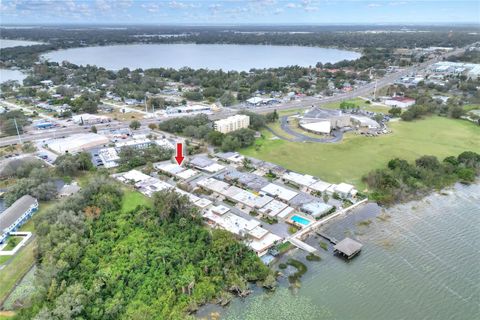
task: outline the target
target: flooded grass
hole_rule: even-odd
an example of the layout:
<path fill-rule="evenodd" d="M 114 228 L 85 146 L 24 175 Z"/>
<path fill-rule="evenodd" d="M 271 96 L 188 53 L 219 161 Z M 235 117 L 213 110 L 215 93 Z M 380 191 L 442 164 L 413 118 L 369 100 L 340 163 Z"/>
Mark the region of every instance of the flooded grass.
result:
<path fill-rule="evenodd" d="M 321 241 L 320 240 L 319 244 L 322 249 L 326 251 L 328 251 L 328 243 Z"/>
<path fill-rule="evenodd" d="M 363 226 L 368 227 L 372 222 L 369 218 L 368 220 L 364 220 L 357 223 L 357 226 Z"/>
<path fill-rule="evenodd" d="M 288 277 L 289 281 L 291 284 L 296 282 L 306 273 L 308 269 L 306 265 L 299 261 L 295 259 L 290 258 L 286 263 L 286 264 L 294 267 L 298 270 L 296 272 Z"/>
<path fill-rule="evenodd" d="M 384 213 L 381 214 L 376 217 L 376 219 L 378 219 L 380 221 L 384 222 L 388 221 L 391 217 L 390 215 L 384 212 Z"/>
<path fill-rule="evenodd" d="M 309 261 L 320 261 L 321 259 L 322 258 L 318 255 L 316 255 L 312 253 L 310 253 L 310 254 L 306 256 L 306 259 Z"/>

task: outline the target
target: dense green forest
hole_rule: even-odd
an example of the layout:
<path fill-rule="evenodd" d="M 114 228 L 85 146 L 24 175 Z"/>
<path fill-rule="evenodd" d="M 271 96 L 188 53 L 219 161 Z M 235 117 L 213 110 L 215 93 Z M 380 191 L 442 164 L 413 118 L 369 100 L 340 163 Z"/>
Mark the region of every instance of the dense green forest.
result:
<path fill-rule="evenodd" d="M 204 227 L 195 207 L 190 204 L 187 198 L 176 193 L 156 193 L 152 205 L 139 206 L 131 211 L 122 209 L 123 193 L 118 185 L 102 176 L 93 180 L 77 194 L 58 204 L 36 219 L 38 243 L 37 258 L 38 268 L 36 279 L 38 290 L 29 305 L 17 314 L 16 319 L 184 319 L 201 304 L 211 301 L 227 301 L 234 295 L 248 293 L 248 281 L 269 281 L 263 285 L 271 286 L 275 281 L 274 277 L 253 252 L 227 232 L 219 230 L 210 230 Z"/>
<path fill-rule="evenodd" d="M 407 201 L 425 195 L 433 190 L 439 190 L 456 182 L 469 183 L 473 182 L 480 173 L 480 155 L 474 152 L 466 151 L 456 157 L 452 156 L 447 157 L 441 162 L 434 156 L 423 156 L 417 159 L 414 164 L 409 163 L 405 160 L 396 158 L 388 162 L 387 168 L 383 169 L 379 169 L 369 173 L 364 179 L 370 190 L 370 198 L 381 204 L 391 204 L 397 202 Z"/>

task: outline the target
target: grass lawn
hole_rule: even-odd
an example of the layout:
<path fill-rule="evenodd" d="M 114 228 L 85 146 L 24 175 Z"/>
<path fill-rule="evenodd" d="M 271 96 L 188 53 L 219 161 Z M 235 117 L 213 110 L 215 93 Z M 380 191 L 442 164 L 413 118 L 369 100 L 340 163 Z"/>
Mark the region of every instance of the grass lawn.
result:
<path fill-rule="evenodd" d="M 135 209 L 137 206 L 141 205 L 145 205 L 151 206 L 152 204 L 152 200 L 144 195 L 136 191 L 128 190 L 128 189 L 124 191 L 124 195 L 122 205 L 122 209 L 121 207 L 122 212 L 127 212 Z"/>
<path fill-rule="evenodd" d="M 0 304 L 4 301 L 15 285 L 28 271 L 32 266 L 34 262 L 34 251 L 35 241 L 30 241 L 27 245 L 20 250 L 12 259 L 9 264 L 0 271 Z"/>
<path fill-rule="evenodd" d="M 396 157 L 403 158 L 410 161 L 423 155 L 434 155 L 441 158 L 451 155 L 456 155 L 467 150 L 480 152 L 480 127 L 466 121 L 437 117 L 431 117 L 413 122 L 405 122 L 401 121 L 388 124 L 394 133 L 377 137 L 366 137 L 354 135 L 346 135 L 345 139 L 339 144 L 295 143 L 282 140 L 272 140 L 270 132 L 264 131 L 265 139 L 259 139 L 256 143 L 259 147 L 254 146 L 241 150 L 242 154 L 276 163 L 292 170 L 313 175 L 332 183 L 346 182 L 354 184 L 362 191 L 365 187 L 361 180 L 362 176 L 374 169 L 384 167 L 389 160 Z"/>
<path fill-rule="evenodd" d="M 480 110 L 480 104 L 470 104 L 468 105 L 464 105 L 463 108 L 464 110 L 468 112 L 468 111 L 475 110 Z"/>

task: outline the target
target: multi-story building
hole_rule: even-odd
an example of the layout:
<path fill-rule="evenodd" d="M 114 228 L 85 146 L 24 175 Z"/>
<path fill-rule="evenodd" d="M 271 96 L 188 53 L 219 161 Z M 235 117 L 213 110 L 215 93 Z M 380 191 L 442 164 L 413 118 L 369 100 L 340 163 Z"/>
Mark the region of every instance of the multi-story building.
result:
<path fill-rule="evenodd" d="M 225 134 L 230 132 L 244 128 L 248 128 L 249 124 L 250 124 L 250 120 L 249 116 L 245 115 L 234 115 L 236 116 L 227 117 L 229 118 L 219 120 L 214 122 L 215 128 L 215 130 Z"/>
<path fill-rule="evenodd" d="M 0 243 L 2 243 L 7 239 L 11 232 L 13 232 L 16 230 L 29 219 L 38 208 L 38 200 L 29 195 L 25 195 L 16 201 L 0 215 Z"/>

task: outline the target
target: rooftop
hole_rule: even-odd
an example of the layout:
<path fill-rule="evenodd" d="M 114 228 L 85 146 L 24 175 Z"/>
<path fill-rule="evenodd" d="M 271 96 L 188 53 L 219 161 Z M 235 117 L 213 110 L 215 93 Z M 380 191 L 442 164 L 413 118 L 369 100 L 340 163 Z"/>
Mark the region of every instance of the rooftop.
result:
<path fill-rule="evenodd" d="M 342 111 L 338 110 L 326 109 L 322 109 L 318 107 L 313 107 L 305 113 L 303 117 L 306 118 L 326 119 L 327 118 L 342 116 L 343 115 Z"/>
<path fill-rule="evenodd" d="M 13 204 L 0 214 L 0 232 L 2 232 L 13 224 L 19 218 L 33 205 L 37 203 L 36 199 L 29 195 L 24 195 L 24 196 L 15 201 Z"/>
<path fill-rule="evenodd" d="M 310 175 L 305 175 L 299 174 L 295 172 L 288 172 L 284 174 L 282 178 L 289 181 L 302 186 L 309 186 L 317 182 L 317 179 Z"/>
<path fill-rule="evenodd" d="M 265 186 L 260 190 L 270 195 L 275 196 L 285 201 L 289 201 L 299 193 L 296 192 L 281 186 L 271 183 L 269 183 L 269 184 Z"/>
<path fill-rule="evenodd" d="M 349 258 L 350 258 L 360 251 L 362 247 L 362 244 L 350 238 L 345 238 L 334 246 L 334 250 L 339 252 L 345 255 Z"/>

